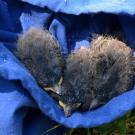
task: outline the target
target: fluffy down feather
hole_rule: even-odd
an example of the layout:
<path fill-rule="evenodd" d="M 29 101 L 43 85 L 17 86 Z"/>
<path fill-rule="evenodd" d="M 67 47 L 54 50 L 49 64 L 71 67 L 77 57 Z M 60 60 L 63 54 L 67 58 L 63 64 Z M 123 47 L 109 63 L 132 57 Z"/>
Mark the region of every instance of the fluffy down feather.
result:
<path fill-rule="evenodd" d="M 22 35 L 19 39 L 17 45 L 17 50 L 16 54 L 25 65 L 35 78 L 39 84 L 43 87 L 52 86 L 57 83 L 60 79 L 61 78 L 64 66 L 64 59 L 60 52 L 59 45 L 51 33 L 50 34 L 47 30 L 43 30 L 35 28 L 30 28 L 26 33 L 22 34 Z"/>
<path fill-rule="evenodd" d="M 59 92 L 65 105 L 64 108 L 65 115 L 67 116 L 71 115 L 72 111 L 78 108 L 81 103 L 82 108 L 85 110 L 91 109 L 96 107 L 102 104 L 104 104 L 109 100 L 115 96 L 119 95 L 124 92 L 131 89 L 132 85 L 133 85 L 134 67 L 134 63 L 133 52 L 131 48 L 129 47 L 124 43 L 118 40 L 111 37 L 107 37 L 99 36 L 91 42 L 91 48 L 88 49 L 82 48 L 77 52 L 76 53 L 72 53 L 68 58 L 66 62 L 66 69 L 64 73 L 64 81 L 62 86 L 58 88 L 58 87 L 55 89 L 59 89 Z"/>

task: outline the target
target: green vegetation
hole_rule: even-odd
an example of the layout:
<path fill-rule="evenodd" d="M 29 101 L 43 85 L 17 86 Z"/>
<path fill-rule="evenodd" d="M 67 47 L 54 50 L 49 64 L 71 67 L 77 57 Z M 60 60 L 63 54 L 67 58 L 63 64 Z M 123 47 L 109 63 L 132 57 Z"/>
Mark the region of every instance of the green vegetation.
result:
<path fill-rule="evenodd" d="M 135 135 L 135 110 L 128 112 L 126 115 L 121 118 L 118 118 L 120 119 L 114 121 L 111 123 L 105 124 L 101 126 L 93 128 L 80 128 L 72 129 L 74 128 L 69 129 L 69 133 L 68 134 L 66 133 L 62 135 Z M 61 125 L 57 125 L 48 130 L 43 133 L 42 135 L 45 135 L 53 130 L 57 129 L 57 128 L 61 127 Z"/>
<path fill-rule="evenodd" d="M 135 110 L 133 111 L 132 111 L 128 113 L 123 117 L 119 119 L 114 121 L 111 123 L 103 125 L 99 127 L 86 129 L 82 128 L 84 129 L 73 129 L 75 130 L 71 132 L 73 133 L 69 135 L 135 135 Z M 73 130 L 72 128 L 71 130 Z"/>

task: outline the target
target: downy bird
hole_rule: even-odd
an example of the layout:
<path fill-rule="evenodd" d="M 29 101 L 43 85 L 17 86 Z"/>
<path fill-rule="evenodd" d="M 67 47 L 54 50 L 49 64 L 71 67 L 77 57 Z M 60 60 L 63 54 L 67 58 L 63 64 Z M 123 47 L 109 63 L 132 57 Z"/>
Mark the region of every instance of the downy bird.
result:
<path fill-rule="evenodd" d="M 131 48 L 129 47 L 124 43 L 115 38 L 111 37 L 108 37 L 100 36 L 96 38 L 91 42 L 91 47 L 86 49 L 87 48 L 81 48 L 75 53 L 70 54 L 66 61 L 66 68 L 64 72 L 64 80 L 61 86 L 55 86 L 57 93 L 59 93 L 61 100 L 60 104 L 63 108 L 64 110 L 65 116 L 70 116 L 74 110 L 75 111 L 78 107 L 82 107 L 85 110 L 90 110 L 104 104 L 114 97 L 119 95 L 126 91 L 131 89 L 133 85 L 134 67 L 134 63 L 133 52 Z"/>
<path fill-rule="evenodd" d="M 58 83 L 63 73 L 63 69 L 65 64 L 65 61 L 60 51 L 58 42 L 56 40 L 50 32 L 46 30 L 40 30 L 42 29 L 31 27 L 26 33 L 22 34 L 18 40 L 17 45 L 17 50 L 15 53 L 19 59 L 23 62 L 26 67 L 31 73 L 35 78 L 40 86 L 44 88 L 45 87 L 50 87 Z"/>

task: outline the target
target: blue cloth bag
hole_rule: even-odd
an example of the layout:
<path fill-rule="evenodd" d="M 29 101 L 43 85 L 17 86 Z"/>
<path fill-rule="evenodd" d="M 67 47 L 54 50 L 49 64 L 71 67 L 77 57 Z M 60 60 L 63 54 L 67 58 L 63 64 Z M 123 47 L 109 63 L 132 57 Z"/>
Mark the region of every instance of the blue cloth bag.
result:
<path fill-rule="evenodd" d="M 88 128 L 99 126 L 103 124 L 108 123 L 124 115 L 130 110 L 135 109 L 135 89 L 133 88 L 132 90 L 112 99 L 105 105 L 93 111 L 81 112 L 74 112 L 70 117 L 66 118 L 62 110 L 58 107 L 58 103 L 48 95 L 45 91 L 40 88 L 34 78 L 24 66 L 13 54 L 16 47 L 16 41 L 21 33 L 25 32 L 32 26 L 48 29 L 58 40 L 62 53 L 67 56 L 71 52 L 80 47 L 82 43 L 87 47 L 91 40 L 91 36 L 93 33 L 104 34 L 107 30 L 120 29 L 123 31 L 125 39 L 134 51 L 135 47 L 135 16 L 134 18 L 135 10 L 133 6 L 135 2 L 134 0 L 93 0 L 52 0 L 54 1 L 46 0 L 0 0 L 0 19 L 1 17 L 0 26 L 0 96 L 0 135 L 39 135 L 44 133 L 47 129 L 51 128 L 58 123 L 63 125 L 66 127 L 74 128 L 81 127 Z M 58 129 L 47 134 L 59 134 L 63 131 Z"/>

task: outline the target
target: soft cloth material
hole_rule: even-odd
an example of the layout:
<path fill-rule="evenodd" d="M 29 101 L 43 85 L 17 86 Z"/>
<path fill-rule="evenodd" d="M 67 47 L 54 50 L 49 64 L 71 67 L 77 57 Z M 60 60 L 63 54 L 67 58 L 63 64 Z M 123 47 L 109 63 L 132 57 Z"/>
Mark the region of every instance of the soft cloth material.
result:
<path fill-rule="evenodd" d="M 135 1 L 133 0 L 120 0 L 122 1 L 114 0 L 100 0 L 100 3 L 99 0 L 93 0 L 95 1 L 89 0 L 84 0 L 86 1 L 80 0 L 76 0 L 78 1 L 72 0 L 52 0 L 54 1 L 46 0 L 21 0 L 27 2 L 28 2 L 34 5 L 37 5 L 41 7 L 45 7 L 45 6 L 52 10 L 56 12 L 62 12 L 70 14 L 74 14 L 77 15 L 83 13 L 91 13 L 102 12 L 119 13 L 127 13 L 133 15 L 135 11 L 135 10 L 132 5 L 134 5 L 135 3 Z"/>
<path fill-rule="evenodd" d="M 65 126 L 74 128 L 79 127 L 95 127 L 112 121 L 124 115 L 128 111 L 135 108 L 135 91 L 134 89 L 119 96 L 114 98 L 105 105 L 95 110 L 82 113 L 80 112 L 75 112 L 71 117 L 67 118 L 64 115 L 63 111 L 59 108 L 57 103 L 43 90 L 38 85 L 33 77 L 20 61 L 14 56 L 12 52 L 16 47 L 16 41 L 20 34 L 26 31 L 32 26 L 48 29 L 58 39 L 63 55 L 67 56 L 71 52 L 78 49 L 82 45 L 89 47 L 88 41 L 91 41 L 92 34 L 102 34 L 113 31 L 115 29 L 119 29 L 124 32 L 125 40 L 135 50 L 135 17 L 134 19 L 135 9 L 133 6 L 135 2 L 134 0 L 99 0 L 53 0 L 21 0 L 23 1 L 15 0 L 8 0 L 2 1 L 0 0 L 0 42 L 1 40 L 0 47 L 0 135 L 40 135 L 48 129 L 59 123 Z M 54 134 L 50 132 L 47 134 Z M 58 134 L 58 132 L 53 133 Z"/>

